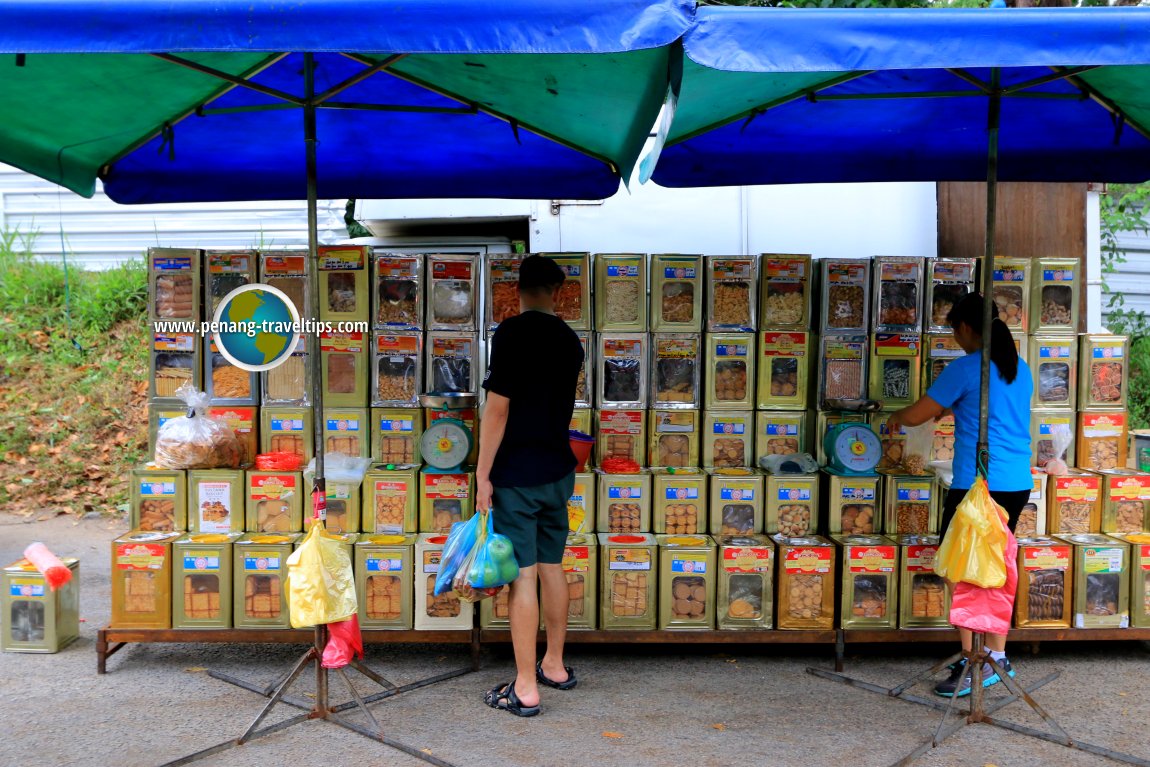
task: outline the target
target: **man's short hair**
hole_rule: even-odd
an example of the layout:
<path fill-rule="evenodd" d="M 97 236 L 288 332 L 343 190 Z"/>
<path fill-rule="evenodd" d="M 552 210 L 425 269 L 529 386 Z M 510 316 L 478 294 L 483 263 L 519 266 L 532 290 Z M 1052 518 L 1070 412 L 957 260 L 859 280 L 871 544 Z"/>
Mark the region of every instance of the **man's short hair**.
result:
<path fill-rule="evenodd" d="M 530 255 L 520 263 L 518 284 L 520 292 L 532 294 L 537 293 L 548 293 L 560 287 L 567 276 L 554 260 L 538 255 Z"/>

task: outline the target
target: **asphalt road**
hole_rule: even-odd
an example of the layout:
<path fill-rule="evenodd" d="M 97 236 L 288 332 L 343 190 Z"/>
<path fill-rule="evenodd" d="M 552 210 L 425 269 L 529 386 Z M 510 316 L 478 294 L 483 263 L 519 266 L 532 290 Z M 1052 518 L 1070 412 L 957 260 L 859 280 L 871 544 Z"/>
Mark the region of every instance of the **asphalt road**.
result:
<path fill-rule="evenodd" d="M 867 767 L 892 764 L 930 736 L 941 716 L 932 710 L 819 679 L 805 672 L 809 666 L 832 668 L 828 647 L 718 647 L 703 644 L 670 648 L 638 646 L 573 647 L 567 661 L 576 667 L 582 683 L 571 692 L 546 691 L 542 716 L 524 720 L 483 706 L 482 691 L 513 676 L 509 651 L 486 650 L 481 671 L 371 705 L 388 736 L 461 767 L 664 765 L 689 763 L 698 767 L 845 765 Z M 122 522 L 61 517 L 35 523 L 0 515 L 0 562 L 12 562 L 30 541 L 43 540 L 57 553 L 81 558 L 82 637 L 55 655 L 0 654 L 0 766 L 47 767 L 51 765 L 141 767 L 162 764 L 239 735 L 262 708 L 263 698 L 208 676 L 212 668 L 266 684 L 289 668 L 304 648 L 280 645 L 131 645 L 109 660 L 107 676 L 96 675 L 95 634 L 109 616 L 109 542 L 125 529 Z M 1074 737 L 1150 759 L 1145 727 L 1150 718 L 1150 654 L 1141 643 L 1044 644 L 1039 655 L 1012 655 L 1022 683 L 1059 670 L 1061 677 L 1037 693 L 1042 704 Z M 337 765 L 416 767 L 423 762 L 325 722 L 309 721 L 199 762 L 207 767 L 330 767 Z M 1114 764 L 1107 760 L 984 725 L 969 726 L 915 762 L 922 767 L 1036 767 Z M 443 646 L 368 646 L 368 664 L 400 685 L 468 664 L 466 648 Z M 932 664 L 949 647 L 901 646 L 867 650 L 848 659 L 848 673 L 890 686 Z M 1041 719 L 1017 702 L 1003 711 L 1004 718 L 1041 729 Z M 348 699 L 337 676 L 332 676 L 333 701 Z M 309 676 L 293 688 L 302 697 L 315 689 Z M 285 707 L 270 716 L 274 722 L 295 712 Z M 364 679 L 360 691 L 373 691 Z"/>

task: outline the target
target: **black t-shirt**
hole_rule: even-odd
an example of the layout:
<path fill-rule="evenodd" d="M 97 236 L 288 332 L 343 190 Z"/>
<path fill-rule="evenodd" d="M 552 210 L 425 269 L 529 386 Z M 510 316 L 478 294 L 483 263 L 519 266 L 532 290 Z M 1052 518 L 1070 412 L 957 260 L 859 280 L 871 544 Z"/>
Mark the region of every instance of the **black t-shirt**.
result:
<path fill-rule="evenodd" d="M 502 487 L 526 487 L 542 485 L 562 479 L 576 467 L 576 461 L 570 446 L 568 433 L 574 405 L 578 376 L 583 363 L 583 349 L 579 338 L 564 321 L 553 315 L 537 311 L 528 311 L 500 323 L 492 339 L 492 352 L 483 386 L 485 390 L 510 398 L 509 413 L 505 433 L 494 460 L 490 476 L 492 485 Z"/>

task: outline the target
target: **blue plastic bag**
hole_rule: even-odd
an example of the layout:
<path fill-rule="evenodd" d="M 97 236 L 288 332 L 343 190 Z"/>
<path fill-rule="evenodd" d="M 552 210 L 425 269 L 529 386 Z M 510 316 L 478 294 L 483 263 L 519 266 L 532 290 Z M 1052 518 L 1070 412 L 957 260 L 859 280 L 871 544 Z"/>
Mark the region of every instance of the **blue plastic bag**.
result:
<path fill-rule="evenodd" d="M 481 527 L 481 515 L 476 515 L 466 521 L 454 523 L 451 528 L 442 552 L 434 592 L 435 597 L 453 591 L 453 583 L 457 574 L 468 572 L 466 564 L 473 553 L 481 532 L 485 529 Z"/>
<path fill-rule="evenodd" d="M 476 552 L 466 575 L 466 584 L 473 589 L 487 589 L 498 588 L 511 583 L 519 576 L 519 567 L 515 558 L 512 544 L 509 538 L 494 532 L 491 514 L 486 512 L 480 515 L 486 517 L 486 523 L 481 539 L 477 544 Z"/>

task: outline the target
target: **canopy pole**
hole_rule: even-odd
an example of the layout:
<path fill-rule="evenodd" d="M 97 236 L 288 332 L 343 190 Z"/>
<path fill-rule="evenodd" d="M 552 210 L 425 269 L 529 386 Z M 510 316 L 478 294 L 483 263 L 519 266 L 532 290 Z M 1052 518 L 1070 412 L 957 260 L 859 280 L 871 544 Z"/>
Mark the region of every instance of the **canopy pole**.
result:
<path fill-rule="evenodd" d="M 995 315 L 993 296 L 997 201 L 998 145 L 1001 106 L 1000 69 L 994 68 L 991 72 L 991 90 L 989 94 L 986 206 L 986 226 L 982 272 L 982 292 L 984 299 L 980 393 L 980 421 L 977 448 L 977 470 L 986 478 L 989 465 L 988 427 L 991 360 L 992 321 Z"/>

